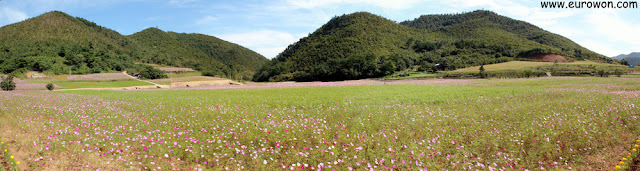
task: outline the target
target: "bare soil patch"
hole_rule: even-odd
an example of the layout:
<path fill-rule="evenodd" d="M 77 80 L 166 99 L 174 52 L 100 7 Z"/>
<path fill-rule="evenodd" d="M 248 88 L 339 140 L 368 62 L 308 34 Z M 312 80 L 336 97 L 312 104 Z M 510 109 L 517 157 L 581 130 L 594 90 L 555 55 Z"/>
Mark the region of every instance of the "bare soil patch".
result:
<path fill-rule="evenodd" d="M 188 68 L 172 67 L 157 67 L 158 69 L 168 72 L 194 72 L 196 71 L 190 68 Z"/>
<path fill-rule="evenodd" d="M 532 59 L 544 61 L 549 62 L 556 62 L 554 61 L 563 62 L 568 62 L 568 59 L 565 57 L 560 55 L 554 54 L 541 54 L 539 55 L 538 55 L 527 57 L 527 59 Z"/>
<path fill-rule="evenodd" d="M 127 80 L 132 78 L 126 74 L 127 73 L 122 73 L 98 73 L 94 74 L 78 75 L 72 75 L 67 77 L 67 80 L 84 81 L 101 81 L 120 80 Z"/>

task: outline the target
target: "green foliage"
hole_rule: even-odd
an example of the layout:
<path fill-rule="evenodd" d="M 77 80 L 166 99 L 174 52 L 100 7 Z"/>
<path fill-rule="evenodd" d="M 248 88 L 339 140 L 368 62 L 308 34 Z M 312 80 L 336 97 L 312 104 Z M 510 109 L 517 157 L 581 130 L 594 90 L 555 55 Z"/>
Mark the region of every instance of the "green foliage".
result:
<path fill-rule="evenodd" d="M 62 12 L 54 11 L 17 23 L 0 28 L 0 73 L 20 73 L 30 70 L 59 74 L 83 74 L 116 71 L 121 71 L 131 68 L 136 68 L 135 62 L 162 64 L 183 67 L 189 67 L 198 70 L 208 70 L 215 71 L 217 76 L 226 77 L 231 77 L 239 73 L 251 75 L 263 64 L 268 60 L 262 56 L 250 50 L 235 44 L 209 36 L 198 34 L 181 34 L 170 32 L 169 33 L 156 29 L 148 29 L 130 36 L 124 36 L 112 30 L 99 26 L 95 23 L 79 18 L 72 17 Z"/>
<path fill-rule="evenodd" d="M 618 77 L 622 77 L 620 76 L 624 74 L 624 73 L 621 69 L 617 68 L 616 68 L 613 73 L 615 75 Z"/>
<path fill-rule="evenodd" d="M 150 66 L 146 66 L 143 70 L 140 71 L 139 76 L 140 78 L 145 79 L 157 79 L 168 78 L 168 77 L 164 71 L 154 68 Z"/>
<path fill-rule="evenodd" d="M 481 78 L 486 78 L 487 76 L 487 74 L 485 72 L 484 65 L 481 65 L 479 69 L 478 77 Z"/>
<path fill-rule="evenodd" d="M 473 12 L 458 14 L 430 15 L 424 15 L 414 20 L 401 22 L 400 24 L 411 27 L 430 30 L 440 30 L 447 34 L 466 40 L 485 42 L 487 46 L 493 46 L 493 50 L 498 51 L 504 55 L 515 57 L 520 52 L 530 51 L 527 55 L 531 56 L 536 54 L 530 52 L 537 51 L 541 51 L 537 54 L 544 53 L 553 53 L 575 58 L 581 60 L 585 59 L 605 62 L 613 62 L 612 60 L 582 47 L 570 40 L 557 34 L 551 33 L 527 22 L 512 19 L 502 16 L 490 11 L 477 10 Z M 519 56 L 523 58 L 529 56 Z"/>
<path fill-rule="evenodd" d="M 610 72 L 606 70 L 600 69 L 601 70 L 597 70 L 596 74 L 600 77 L 609 77 L 610 74 L 611 76 L 611 73 Z"/>
<path fill-rule="evenodd" d="M 231 78 L 235 78 L 239 73 L 248 72 L 252 75 L 259 68 L 269 60 L 255 52 L 241 46 L 213 37 L 200 34 L 188 34 L 171 32 L 167 32 L 154 28 L 150 28 L 129 36 L 133 42 L 138 48 L 140 53 L 136 55 L 142 62 L 184 67 L 188 67 L 208 73 L 212 76 L 217 76 Z"/>
<path fill-rule="evenodd" d="M 16 85 L 13 81 L 13 75 L 9 75 L 2 79 L 2 82 L 0 82 L 0 88 L 5 91 L 10 91 L 15 90 Z"/>
<path fill-rule="evenodd" d="M 628 61 L 626 59 L 622 59 L 620 63 L 623 65 L 628 66 L 630 65 Z"/>
<path fill-rule="evenodd" d="M 543 30 L 531 24 L 501 16 L 489 11 L 476 11 L 468 13 L 453 15 L 426 15 L 411 21 L 406 21 L 399 24 L 384 18 L 368 13 L 362 12 L 336 17 L 308 36 L 293 44 L 271 61 L 265 64 L 254 76 L 254 81 L 285 81 L 289 80 L 302 81 L 322 81 L 378 77 L 392 74 L 391 69 L 395 71 L 414 70 L 433 72 L 439 70 L 453 70 L 464 67 L 505 62 L 515 60 L 522 60 L 535 55 L 552 53 L 562 55 L 574 59 L 588 59 L 593 61 L 615 63 L 615 61 L 586 49 L 566 38 Z M 373 54 L 375 60 L 367 63 L 378 63 L 373 67 L 361 72 L 361 64 L 351 65 L 340 65 L 340 61 L 346 61 L 355 59 Z"/>
<path fill-rule="evenodd" d="M 46 86 L 46 87 L 49 91 L 53 91 L 54 89 L 54 84 L 52 83 L 48 83 Z"/>

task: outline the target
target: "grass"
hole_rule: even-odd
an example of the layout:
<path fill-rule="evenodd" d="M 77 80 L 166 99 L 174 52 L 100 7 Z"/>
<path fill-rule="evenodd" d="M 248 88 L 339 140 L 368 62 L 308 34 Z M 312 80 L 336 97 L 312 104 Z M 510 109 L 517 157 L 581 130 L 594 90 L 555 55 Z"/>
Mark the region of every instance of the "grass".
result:
<path fill-rule="evenodd" d="M 640 73 L 630 73 L 626 74 L 621 76 L 621 77 L 626 78 L 640 78 Z"/>
<path fill-rule="evenodd" d="M 201 76 L 185 74 L 181 74 L 183 75 L 174 76 L 173 75 L 171 79 L 167 78 L 168 79 L 163 79 L 149 80 L 157 84 L 165 85 L 169 85 L 172 82 L 176 83 L 177 82 L 183 82 L 202 81 L 210 81 L 221 80 L 221 78 L 215 77 Z"/>
<path fill-rule="evenodd" d="M 51 77 L 43 79 L 24 79 L 24 81 L 35 83 L 53 83 L 59 86 L 63 89 L 89 88 L 99 88 L 120 87 L 126 87 L 137 86 L 154 85 L 146 82 L 133 79 L 125 79 L 103 80 L 68 80 L 69 75 L 56 75 Z"/>
<path fill-rule="evenodd" d="M 533 67 L 553 64 L 553 62 L 541 62 L 521 61 L 511 61 L 509 62 L 500 63 L 496 64 L 484 65 L 484 67 L 486 71 L 505 70 L 510 70 L 521 69 L 529 67 Z M 460 69 L 454 70 L 454 72 L 478 72 L 480 67 L 481 66 L 475 66 L 471 67 L 468 67 Z"/>
<path fill-rule="evenodd" d="M 64 88 L 65 89 L 88 88 L 99 88 L 120 87 L 130 87 L 135 86 L 154 85 L 149 83 L 141 81 L 135 80 L 127 80 L 123 81 L 104 81 L 90 82 L 78 81 L 80 82 L 72 81 L 55 81 L 51 82 L 53 83 Z"/>
<path fill-rule="evenodd" d="M 532 68 L 547 65 L 552 65 L 555 63 L 551 62 L 542 62 L 522 61 L 512 61 L 508 62 L 500 63 L 496 64 L 484 65 L 485 70 L 487 71 L 508 70 L 519 70 L 528 68 Z M 558 65 L 597 65 L 610 66 L 614 64 L 606 64 L 598 63 L 591 61 L 574 61 L 576 62 L 562 63 L 558 63 Z M 480 66 L 472 66 L 474 67 L 469 67 L 455 70 L 452 72 L 478 72 Z"/>
<path fill-rule="evenodd" d="M 196 71 L 192 72 L 177 72 L 167 73 L 167 75 L 171 74 L 171 77 L 176 78 L 185 77 L 196 76 L 200 76 L 203 74 L 199 71 Z"/>
<path fill-rule="evenodd" d="M 628 151 L 640 132 L 639 109 L 640 80 L 623 78 L 564 77 L 556 78 L 477 80 L 465 82 L 424 85 L 367 85 L 359 86 L 213 90 L 141 91 L 98 91 L 86 90 L 66 92 L 4 92 L 0 98 L 0 129 L 15 132 L 10 138 L 17 140 L 16 147 L 29 152 L 31 160 L 41 157 L 54 160 L 24 161 L 30 170 L 65 169 L 89 169 L 102 168 L 106 170 L 133 168 L 166 170 L 171 169 L 242 169 L 271 170 L 304 168 L 332 170 L 407 169 L 487 170 L 494 169 L 611 170 Z"/>
<path fill-rule="evenodd" d="M 78 81 L 54 79 L 27 79 L 26 81 L 37 83 L 53 83 L 65 89 L 88 88 L 98 88 L 121 87 L 142 86 L 147 85 L 154 85 L 149 83 L 137 80 L 124 80 L 102 81 Z"/>
<path fill-rule="evenodd" d="M 391 75 L 383 77 L 382 79 L 387 80 L 398 80 L 417 79 L 422 79 L 437 78 L 439 77 L 438 74 L 435 74 L 423 72 L 405 71 L 400 71 L 402 72 L 397 72 Z"/>
<path fill-rule="evenodd" d="M 597 63 L 590 61 L 579 61 L 568 63 L 535 62 L 521 61 L 512 61 L 498 64 L 485 65 L 485 73 L 487 77 L 504 78 L 510 78 L 537 77 L 550 75 L 555 76 L 600 76 L 623 75 L 626 73 L 638 72 L 639 70 L 620 65 Z M 446 72 L 442 72 L 443 77 L 450 78 L 466 78 L 468 77 L 473 78 L 478 77 L 479 70 L 479 66 L 474 67 L 469 67 L 453 71 Z"/>

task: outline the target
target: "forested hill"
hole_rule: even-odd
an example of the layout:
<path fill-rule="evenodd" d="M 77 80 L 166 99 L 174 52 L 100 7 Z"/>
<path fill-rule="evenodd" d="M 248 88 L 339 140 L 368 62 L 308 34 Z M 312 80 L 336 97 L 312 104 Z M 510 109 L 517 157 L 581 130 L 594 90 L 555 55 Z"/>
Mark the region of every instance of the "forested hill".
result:
<path fill-rule="evenodd" d="M 522 59 L 532 56 L 549 53 L 562 55 L 572 60 L 589 60 L 613 63 L 611 59 L 586 49 L 566 38 L 546 31 L 525 22 L 515 20 L 487 11 L 476 11 L 468 13 L 453 15 L 426 15 L 411 21 L 406 21 L 399 24 L 395 22 L 367 12 L 361 12 L 335 17 L 307 37 L 291 45 L 283 52 L 262 67 L 254 77 L 254 81 L 321 81 L 355 79 L 378 77 L 409 69 L 428 71 L 434 71 L 436 63 L 450 70 L 475 65 L 496 63 Z"/>
<path fill-rule="evenodd" d="M 401 22 L 401 25 L 422 29 L 438 30 L 459 39 L 465 39 L 478 42 L 487 41 L 498 41 L 493 44 L 506 43 L 506 49 L 517 49 L 516 51 L 528 50 L 526 45 L 535 46 L 546 45 L 549 52 L 559 54 L 581 60 L 585 59 L 603 62 L 610 62 L 610 60 L 604 56 L 589 50 L 579 45 L 565 37 L 549 32 L 527 22 L 516 20 L 488 11 L 479 10 L 473 12 L 455 15 L 424 15 L 414 20 Z M 517 54 L 506 54 L 510 56 L 518 57 Z M 526 42 L 524 44 L 519 42 Z"/>
<path fill-rule="evenodd" d="M 256 70 L 269 60 L 255 52 L 236 44 L 231 43 L 214 37 L 200 34 L 189 34 L 170 32 L 165 32 L 156 28 L 149 28 L 129 36 L 128 36 L 138 49 L 140 60 L 147 63 L 159 63 L 180 66 L 191 67 L 195 69 L 207 71 L 221 71 L 226 75 L 231 75 L 242 74 L 243 77 L 247 78 L 251 77 Z"/>
<path fill-rule="evenodd" d="M 106 28 L 84 19 L 71 16 L 62 12 L 54 11 L 20 22 L 5 26 L 0 28 L 0 73 L 19 73 L 29 70 L 42 71 L 51 74 L 60 74 L 72 72 L 76 74 L 81 74 L 114 71 L 120 71 L 133 67 L 137 67 L 136 63 L 152 63 L 178 66 L 191 67 L 225 77 L 237 77 L 240 73 L 249 76 L 260 66 L 268 60 L 262 56 L 250 50 L 235 44 L 209 36 L 197 34 L 190 34 L 168 33 L 156 29 L 156 34 L 150 29 L 128 36 L 124 36 L 115 31 Z M 148 31 L 147 37 L 135 36 Z"/>
<path fill-rule="evenodd" d="M 612 57 L 613 59 L 620 60 L 624 63 L 626 60 L 626 64 L 632 65 L 636 65 L 640 64 L 640 52 L 632 52 L 634 53 L 626 54 L 622 54 L 615 57 Z M 623 61 L 621 60 L 625 60 Z"/>

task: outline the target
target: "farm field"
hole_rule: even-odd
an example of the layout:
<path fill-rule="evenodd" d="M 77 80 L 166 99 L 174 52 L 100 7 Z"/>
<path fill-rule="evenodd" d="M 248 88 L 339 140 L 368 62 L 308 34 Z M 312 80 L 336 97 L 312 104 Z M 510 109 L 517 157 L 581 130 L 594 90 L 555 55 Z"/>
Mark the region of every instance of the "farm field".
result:
<path fill-rule="evenodd" d="M 169 85 L 172 81 L 173 83 L 180 82 L 185 82 L 204 81 L 211 81 L 224 80 L 228 80 L 226 79 L 217 77 L 201 76 L 183 76 L 179 77 L 175 77 L 162 79 L 159 79 L 149 80 L 157 84 L 165 85 Z"/>
<path fill-rule="evenodd" d="M 484 67 L 486 71 L 507 70 L 515 70 L 533 67 L 536 67 L 546 65 L 552 65 L 555 63 L 553 62 L 542 62 L 522 61 L 509 61 L 511 62 L 506 62 L 502 63 L 486 65 Z M 574 61 L 576 62 L 560 63 L 558 64 L 563 65 L 580 65 L 578 64 L 585 65 L 591 64 L 596 65 L 609 65 L 607 64 L 603 64 L 590 61 Z M 472 66 L 474 67 L 470 67 L 459 69 L 452 72 L 456 72 L 469 71 L 476 72 L 479 70 L 480 66 Z"/>
<path fill-rule="evenodd" d="M 130 169 L 169 170 L 203 169 L 208 170 L 318 170 L 406 170 L 410 169 L 483 170 L 568 170 L 612 170 L 640 136 L 639 108 L 640 104 L 640 79 L 631 78 L 565 77 L 544 78 L 471 80 L 374 85 L 252 88 L 241 89 L 140 91 L 104 91 L 88 90 L 57 92 L 35 91 L 0 92 L 0 135 L 24 170 L 60 170 L 81 169 L 126 170 Z"/>
<path fill-rule="evenodd" d="M 75 75 L 60 75 L 52 76 L 45 78 L 38 79 L 20 78 L 14 78 L 14 82 L 16 82 L 16 88 L 19 90 L 46 90 L 45 86 L 48 83 L 53 83 L 56 87 L 56 89 L 65 89 L 88 88 L 98 88 L 123 87 L 153 85 L 153 84 L 142 81 L 137 80 L 130 77 L 123 73 L 96 73 L 98 74 Z M 0 77 L 4 77 L 4 75 L 0 75 Z"/>

